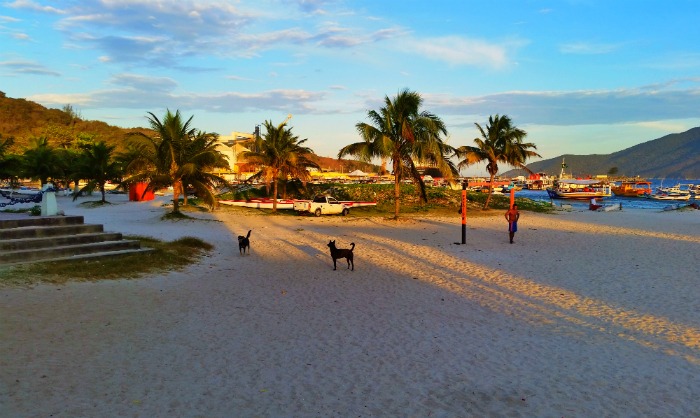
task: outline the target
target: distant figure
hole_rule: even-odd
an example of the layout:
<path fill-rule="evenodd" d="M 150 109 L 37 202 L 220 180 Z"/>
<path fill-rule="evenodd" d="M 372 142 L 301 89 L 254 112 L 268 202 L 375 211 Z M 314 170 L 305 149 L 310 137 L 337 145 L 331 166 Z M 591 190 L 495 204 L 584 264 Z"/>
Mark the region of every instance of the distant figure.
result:
<path fill-rule="evenodd" d="M 596 199 L 592 197 L 589 206 L 589 210 L 595 211 L 602 207 L 602 205 L 597 204 Z"/>
<path fill-rule="evenodd" d="M 510 242 L 512 245 L 513 241 L 515 232 L 517 232 L 517 223 L 520 215 L 517 208 L 517 204 L 515 204 L 505 213 L 505 217 L 509 224 L 508 229 Z"/>

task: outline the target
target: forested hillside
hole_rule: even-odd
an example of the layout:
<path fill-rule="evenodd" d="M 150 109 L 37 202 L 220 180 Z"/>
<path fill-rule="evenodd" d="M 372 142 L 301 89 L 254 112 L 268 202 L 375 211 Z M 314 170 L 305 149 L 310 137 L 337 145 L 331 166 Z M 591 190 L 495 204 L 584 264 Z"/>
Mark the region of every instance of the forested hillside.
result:
<path fill-rule="evenodd" d="M 148 131 L 144 128 L 134 128 L 126 129 L 109 125 L 101 121 L 86 121 L 68 105 L 61 109 L 49 109 L 37 103 L 23 99 L 10 98 L 6 97 L 5 93 L 0 91 L 0 138 L 14 138 L 14 144 L 9 151 L 20 153 L 29 145 L 31 137 L 46 137 L 54 147 L 68 146 L 79 138 L 92 138 L 97 141 L 102 140 L 117 147 L 117 151 L 123 151 L 127 140 L 128 133 L 138 131 Z M 315 156 L 311 158 L 324 169 L 338 171 L 352 171 L 358 169 L 368 172 L 376 172 L 379 168 L 374 165 L 356 161 L 342 160 L 332 157 Z M 203 126 L 201 129 L 207 131 Z"/>

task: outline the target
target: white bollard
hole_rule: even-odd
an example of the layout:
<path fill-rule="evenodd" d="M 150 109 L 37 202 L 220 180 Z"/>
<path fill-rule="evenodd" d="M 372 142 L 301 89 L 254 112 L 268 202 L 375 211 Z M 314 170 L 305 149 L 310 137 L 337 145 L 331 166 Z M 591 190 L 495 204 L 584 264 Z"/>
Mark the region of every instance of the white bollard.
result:
<path fill-rule="evenodd" d="M 45 191 L 54 186 L 50 183 L 47 183 L 42 190 L 44 191 L 42 196 L 41 209 L 41 216 L 56 216 L 58 213 L 57 200 L 56 202 L 55 191 Z"/>

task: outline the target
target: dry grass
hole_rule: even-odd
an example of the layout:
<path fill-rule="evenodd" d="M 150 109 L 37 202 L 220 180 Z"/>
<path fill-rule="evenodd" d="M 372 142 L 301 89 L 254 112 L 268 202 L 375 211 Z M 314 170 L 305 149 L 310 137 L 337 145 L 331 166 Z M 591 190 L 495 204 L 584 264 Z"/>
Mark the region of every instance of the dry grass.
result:
<path fill-rule="evenodd" d="M 41 283 L 61 284 L 71 281 L 90 281 L 138 278 L 150 273 L 183 269 L 190 264 L 197 263 L 202 256 L 212 250 L 214 246 L 197 238 L 189 237 L 184 237 L 171 242 L 164 242 L 148 237 L 132 236 L 126 238 L 140 240 L 142 247 L 151 248 L 155 251 L 101 258 L 65 261 L 55 261 L 4 267 L 0 267 L 0 287 L 32 286 Z"/>

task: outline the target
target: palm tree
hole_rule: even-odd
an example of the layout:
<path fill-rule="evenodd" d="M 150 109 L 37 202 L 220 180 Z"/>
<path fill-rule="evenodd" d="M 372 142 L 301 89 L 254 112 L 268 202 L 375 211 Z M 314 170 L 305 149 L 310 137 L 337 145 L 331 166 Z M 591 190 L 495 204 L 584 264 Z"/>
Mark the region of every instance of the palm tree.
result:
<path fill-rule="evenodd" d="M 181 163 L 182 180 L 184 186 L 193 188 L 197 196 L 201 198 L 212 208 L 218 206 L 218 201 L 214 192 L 215 188 L 220 186 L 224 186 L 228 184 L 225 179 L 211 172 L 216 168 L 229 169 L 228 158 L 217 150 L 218 134 L 198 131 L 187 145 L 187 150 Z M 184 193 L 184 204 L 187 205 L 187 193 Z"/>
<path fill-rule="evenodd" d="M 415 165 L 416 161 L 431 163 L 448 177 L 457 174 L 456 168 L 449 158 L 455 150 L 443 141 L 442 136 L 448 134 L 445 125 L 439 117 L 427 111 L 421 111 L 422 97 L 416 92 L 402 90 L 392 101 L 387 95 L 384 106 L 378 111 L 370 110 L 367 115 L 370 123 L 357 123 L 356 127 L 363 141 L 345 146 L 338 152 L 338 159 L 349 154 L 369 162 L 372 158 L 391 159 L 394 175 L 395 219 L 399 217 L 400 199 L 400 183 L 402 178 L 410 177 L 418 184 L 423 201 L 428 202 L 424 183 Z"/>
<path fill-rule="evenodd" d="M 302 146 L 308 139 L 299 140 L 298 136 L 293 135 L 291 127 L 286 127 L 286 121 L 276 126 L 270 121 L 265 121 L 264 126 L 266 130 L 265 134 L 257 139 L 251 146 L 251 150 L 241 154 L 241 157 L 251 163 L 262 166 L 261 172 L 255 174 L 263 177 L 268 184 L 272 181 L 273 187 L 273 213 L 277 210 L 278 183 L 281 179 L 286 180 L 289 176 L 298 178 L 304 182 L 311 177 L 306 167 L 317 167 L 319 166 L 308 158 L 313 152 L 310 148 Z"/>
<path fill-rule="evenodd" d="M 483 208 L 488 209 L 493 189 L 493 181 L 499 170 L 498 163 L 503 163 L 530 171 L 525 165 L 526 158 L 541 157 L 537 152 L 531 150 L 536 149 L 535 144 L 522 142 L 527 134 L 524 130 L 514 127 L 508 115 L 498 116 L 500 115 L 490 116 L 486 129 L 475 123 L 482 136 L 474 139 L 476 146 L 464 146 L 457 148 L 456 153 L 462 159 L 458 164 L 459 169 L 484 161 L 488 162 L 486 168 L 490 176 L 489 194 Z"/>
<path fill-rule="evenodd" d="M 168 109 L 162 121 L 150 111 L 147 118 L 155 136 L 150 136 L 140 131 L 132 135 L 147 141 L 144 143 L 130 144 L 126 153 L 120 155 L 120 159 L 126 163 L 126 171 L 132 175 L 121 183 L 130 184 L 147 180 L 148 184 L 146 190 L 153 190 L 173 186 L 173 213 L 179 213 L 179 196 L 185 192 L 184 188 L 185 182 L 189 180 L 196 188 L 203 187 L 205 178 L 212 179 L 216 176 L 205 176 L 203 172 L 212 167 L 228 167 L 224 156 L 212 145 L 218 136 L 201 132 L 191 127 L 193 116 L 184 122 L 178 109 L 174 114 Z"/>
<path fill-rule="evenodd" d="M 40 181 L 42 187 L 51 179 L 60 178 L 63 173 L 63 165 L 59 154 L 55 148 L 50 145 L 46 137 L 32 138 L 32 147 L 26 150 L 23 154 L 23 171 L 24 175 Z"/>
<path fill-rule="evenodd" d="M 79 190 L 75 191 L 73 198 L 75 201 L 81 192 L 91 192 L 97 188 L 101 193 L 101 202 L 106 203 L 105 185 L 107 181 L 120 181 L 122 172 L 121 166 L 114 158 L 113 153 L 115 146 L 108 145 L 103 141 L 87 145 L 83 145 L 75 167 L 72 171 L 75 178 L 88 180 L 87 184 Z"/>

